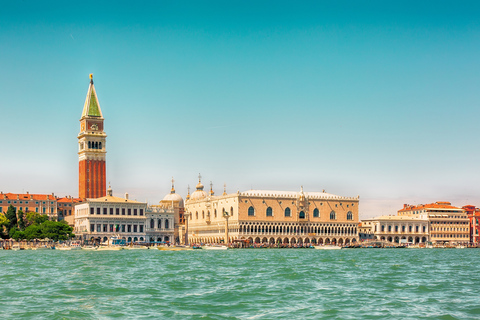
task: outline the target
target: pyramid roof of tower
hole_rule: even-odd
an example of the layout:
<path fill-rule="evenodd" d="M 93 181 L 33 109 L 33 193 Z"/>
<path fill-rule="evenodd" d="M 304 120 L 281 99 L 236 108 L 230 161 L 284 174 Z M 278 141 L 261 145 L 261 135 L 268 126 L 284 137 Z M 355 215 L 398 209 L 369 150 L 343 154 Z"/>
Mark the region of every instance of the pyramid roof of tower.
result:
<path fill-rule="evenodd" d="M 91 79 L 90 83 L 85 102 L 82 114 L 82 118 L 87 117 L 98 117 L 103 118 L 100 106 L 96 92 L 93 82 Z"/>

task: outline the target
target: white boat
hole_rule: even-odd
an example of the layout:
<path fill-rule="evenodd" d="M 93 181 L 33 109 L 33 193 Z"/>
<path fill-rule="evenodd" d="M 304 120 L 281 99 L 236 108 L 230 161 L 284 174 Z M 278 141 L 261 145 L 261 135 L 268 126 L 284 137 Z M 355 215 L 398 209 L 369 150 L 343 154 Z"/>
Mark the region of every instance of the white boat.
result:
<path fill-rule="evenodd" d="M 338 250 L 342 249 L 342 247 L 334 245 L 325 245 L 321 246 L 314 246 L 315 249 L 324 250 Z"/>
<path fill-rule="evenodd" d="M 16 251 L 22 250 L 21 249 L 19 244 L 13 244 L 11 248 L 11 250 Z"/>
<path fill-rule="evenodd" d="M 85 246 L 81 248 L 84 250 L 91 250 L 89 251 L 97 250 L 97 247 L 93 246 Z"/>
<path fill-rule="evenodd" d="M 208 245 L 200 247 L 205 250 L 227 250 L 228 248 L 227 246 L 223 245 Z"/>
<path fill-rule="evenodd" d="M 72 248 L 68 246 L 60 246 L 56 247 L 56 250 L 67 251 L 73 250 L 72 249 Z"/>
<path fill-rule="evenodd" d="M 99 246 L 97 249 L 97 251 L 113 251 L 124 250 L 124 247 L 116 246 Z"/>

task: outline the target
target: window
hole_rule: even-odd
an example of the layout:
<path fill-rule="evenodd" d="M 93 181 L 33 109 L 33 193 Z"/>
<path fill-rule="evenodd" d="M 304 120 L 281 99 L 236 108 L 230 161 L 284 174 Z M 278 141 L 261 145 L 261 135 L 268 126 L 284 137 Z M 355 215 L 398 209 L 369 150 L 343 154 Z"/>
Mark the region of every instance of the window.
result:
<path fill-rule="evenodd" d="M 395 232 L 398 232 L 398 226 L 395 226 Z"/>
<path fill-rule="evenodd" d="M 116 215 L 119 215 L 119 208 L 116 208 Z"/>
<path fill-rule="evenodd" d="M 152 228 L 153 230 L 154 226 L 154 219 L 150 219 L 150 228 Z"/>
<path fill-rule="evenodd" d="M 133 214 L 136 215 L 137 215 L 137 211 L 136 207 L 133 211 Z"/>
<path fill-rule="evenodd" d="M 106 215 L 107 215 L 107 208 L 103 208 L 103 214 Z"/>
<path fill-rule="evenodd" d="M 117 223 L 117 225 L 115 225 L 115 232 L 119 232 L 120 231 L 120 227 Z"/>
<path fill-rule="evenodd" d="M 122 208 L 122 215 L 125 215 L 125 208 Z"/>
<path fill-rule="evenodd" d="M 95 230 L 95 224 L 91 224 L 90 227 L 90 232 L 94 232 Z"/>
<path fill-rule="evenodd" d="M 125 225 L 122 225 L 121 228 L 122 232 L 125 232 Z"/>
<path fill-rule="evenodd" d="M 127 232 L 131 232 L 132 228 L 131 229 L 132 226 L 131 225 L 127 225 Z"/>
<path fill-rule="evenodd" d="M 336 215 L 335 211 L 331 211 L 330 216 L 330 220 L 336 220 Z"/>
<path fill-rule="evenodd" d="M 303 211 L 302 210 L 299 214 L 299 218 L 301 219 L 305 219 L 305 212 Z"/>
<path fill-rule="evenodd" d="M 109 229 L 110 232 L 113 232 L 114 230 L 114 225 L 112 224 L 110 224 Z"/>
<path fill-rule="evenodd" d="M 319 211 L 318 208 L 315 208 L 313 212 L 313 217 L 317 217 L 318 219 L 319 215 Z"/>
<path fill-rule="evenodd" d="M 103 224 L 103 232 L 107 232 L 107 227 L 109 226 L 107 224 Z"/>
<path fill-rule="evenodd" d="M 284 212 L 285 217 L 290 217 L 291 215 L 291 211 L 289 207 L 287 207 Z"/>
<path fill-rule="evenodd" d="M 273 211 L 271 207 L 268 207 L 266 210 L 266 216 L 270 216 L 269 217 L 273 216 Z"/>
<path fill-rule="evenodd" d="M 388 226 L 388 232 L 391 232 L 391 226 Z"/>
<path fill-rule="evenodd" d="M 143 209 L 140 209 L 140 216 L 143 216 Z"/>
<path fill-rule="evenodd" d="M 409 226 L 409 231 L 411 234 L 412 230 L 412 226 Z"/>
<path fill-rule="evenodd" d="M 128 212 L 127 210 L 128 214 L 126 215 L 131 215 L 131 208 L 128 208 Z"/>
<path fill-rule="evenodd" d="M 382 225 L 381 228 L 381 232 L 384 232 L 385 230 L 385 226 Z"/>
<path fill-rule="evenodd" d="M 353 220 L 353 215 L 351 211 L 350 210 L 347 214 L 347 220 Z"/>
<path fill-rule="evenodd" d="M 97 232 L 101 232 L 101 224 L 98 224 L 97 227 Z"/>
<path fill-rule="evenodd" d="M 165 229 L 168 229 L 169 227 L 169 221 L 167 218 L 165 221 Z"/>
<path fill-rule="evenodd" d="M 139 225 L 139 232 L 143 233 L 144 226 L 143 225 Z"/>
<path fill-rule="evenodd" d="M 162 226 L 161 220 L 162 219 L 158 219 L 158 228 L 161 229 L 161 224 Z"/>
<path fill-rule="evenodd" d="M 402 226 L 402 232 L 405 232 L 405 226 Z"/>
<path fill-rule="evenodd" d="M 255 214 L 254 208 L 251 206 L 248 208 L 248 216 L 254 216 Z"/>
<path fill-rule="evenodd" d="M 110 208 L 110 215 L 113 215 L 113 208 Z"/>
<path fill-rule="evenodd" d="M 97 208 L 97 213 L 99 216 L 100 212 L 100 208 Z"/>
<path fill-rule="evenodd" d="M 415 229 L 417 234 L 419 231 L 419 226 L 415 226 L 417 227 Z"/>
<path fill-rule="evenodd" d="M 133 225 L 133 232 L 135 232 L 136 234 L 138 227 L 137 225 Z"/>

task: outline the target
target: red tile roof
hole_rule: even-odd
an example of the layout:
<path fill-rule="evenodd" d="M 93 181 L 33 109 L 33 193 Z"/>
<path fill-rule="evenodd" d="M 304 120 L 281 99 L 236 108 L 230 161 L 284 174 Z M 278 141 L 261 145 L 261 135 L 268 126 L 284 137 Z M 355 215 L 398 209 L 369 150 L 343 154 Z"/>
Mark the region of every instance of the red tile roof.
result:
<path fill-rule="evenodd" d="M 435 202 L 437 203 L 415 205 L 411 205 L 405 204 L 403 208 L 397 211 L 399 212 L 410 211 L 426 209 L 440 208 L 447 209 L 460 209 L 457 207 L 452 206 L 450 202 Z"/>
<path fill-rule="evenodd" d="M 30 193 L 23 194 L 5 193 L 1 192 L 3 193 L 0 193 L 0 199 L 11 200 L 48 200 L 52 201 L 57 199 L 56 198 L 53 194 L 28 194 Z"/>

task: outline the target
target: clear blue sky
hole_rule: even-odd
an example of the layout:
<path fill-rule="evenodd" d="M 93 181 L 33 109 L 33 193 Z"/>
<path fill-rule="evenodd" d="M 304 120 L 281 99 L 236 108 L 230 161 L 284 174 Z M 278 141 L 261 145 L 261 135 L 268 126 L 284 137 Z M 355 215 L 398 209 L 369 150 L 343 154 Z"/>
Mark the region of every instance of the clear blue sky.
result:
<path fill-rule="evenodd" d="M 228 192 L 251 189 L 299 190 L 302 184 L 306 191 L 325 191 L 336 194 L 361 197 L 360 212 L 362 218 L 383 214 L 393 214 L 405 203 L 425 203 L 438 200 L 449 201 L 458 206 L 469 204 L 480 206 L 479 182 L 480 54 L 480 5 L 478 1 L 279 1 L 154 1 L 150 2 L 82 1 L 75 4 L 43 1 L 2 1 L 0 17 L 0 96 L 2 151 L 0 162 L 0 191 L 8 192 L 52 193 L 77 196 L 78 192 L 78 171 L 77 138 L 80 117 L 88 87 L 88 74 L 93 73 L 107 132 L 107 178 L 118 196 L 128 191 L 133 198 L 157 203 L 170 189 L 170 178 L 175 176 L 177 192 L 185 197 L 188 184 L 194 189 L 199 171 L 206 186 L 213 180 L 215 192 L 221 193 L 226 182 Z"/>

